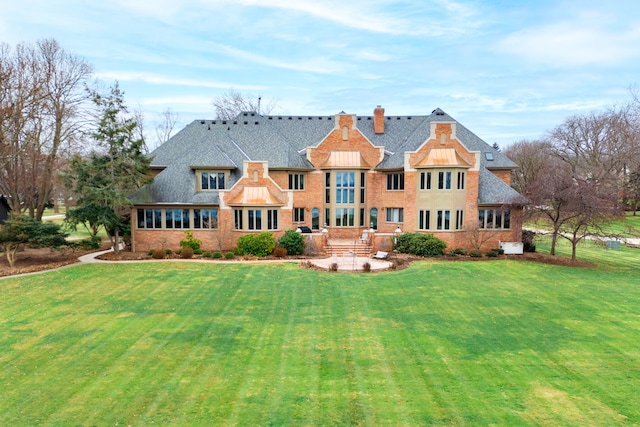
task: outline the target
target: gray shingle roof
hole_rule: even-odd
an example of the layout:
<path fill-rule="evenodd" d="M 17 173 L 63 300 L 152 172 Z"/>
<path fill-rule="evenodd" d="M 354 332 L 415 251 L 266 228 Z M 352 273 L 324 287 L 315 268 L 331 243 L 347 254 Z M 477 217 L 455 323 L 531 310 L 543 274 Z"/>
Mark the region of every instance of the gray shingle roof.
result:
<path fill-rule="evenodd" d="M 218 203 L 218 195 L 214 192 L 196 192 L 194 168 L 232 169 L 227 188 L 231 187 L 242 175 L 243 161 L 268 161 L 270 169 L 313 170 L 313 166 L 307 161 L 304 148 L 317 146 L 334 128 L 334 116 L 262 116 L 254 112 L 242 112 L 234 120 L 195 120 L 151 153 L 153 166 L 166 167 L 155 179 L 132 197 L 133 203 Z M 404 166 L 404 151 L 416 151 L 429 137 L 431 123 L 440 122 L 457 123 L 457 138 L 471 151 L 490 152 L 494 156 L 492 161 L 487 160 L 484 153 L 481 157 L 481 172 L 486 168 L 515 168 L 514 163 L 441 110 L 437 109 L 427 116 L 385 116 L 385 132 L 377 135 L 373 130 L 373 116 L 358 116 L 356 126 L 375 146 L 383 146 L 387 153 L 383 161 L 375 168 L 379 170 L 400 169 Z M 499 185 L 510 188 L 497 178 L 493 179 L 481 173 L 481 203 L 497 203 L 510 192 Z"/>

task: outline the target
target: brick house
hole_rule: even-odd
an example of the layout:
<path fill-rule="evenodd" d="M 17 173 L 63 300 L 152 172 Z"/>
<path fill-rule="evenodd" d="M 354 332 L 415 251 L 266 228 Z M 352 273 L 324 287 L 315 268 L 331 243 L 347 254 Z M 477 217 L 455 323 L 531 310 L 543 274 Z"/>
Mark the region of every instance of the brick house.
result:
<path fill-rule="evenodd" d="M 332 252 L 331 243 L 345 240 L 363 245 L 366 252 L 389 249 L 395 233 L 420 231 L 433 234 L 446 242 L 448 248 L 471 248 L 480 243 L 483 249 L 497 247 L 499 241 L 520 242 L 522 211 L 519 194 L 510 187 L 511 170 L 517 165 L 438 108 L 427 116 L 385 116 L 383 107 L 376 107 L 372 116 L 358 116 L 342 112 L 334 116 L 262 116 L 254 112 L 242 112 L 234 120 L 196 120 L 151 153 L 154 180 L 132 196 L 132 250 L 137 251 L 166 248 L 177 249 L 188 228 L 203 242 L 203 249 L 212 251 L 233 249 L 238 238 L 247 233 L 271 231 L 277 238 L 289 229 L 304 229 L 318 251 Z"/>

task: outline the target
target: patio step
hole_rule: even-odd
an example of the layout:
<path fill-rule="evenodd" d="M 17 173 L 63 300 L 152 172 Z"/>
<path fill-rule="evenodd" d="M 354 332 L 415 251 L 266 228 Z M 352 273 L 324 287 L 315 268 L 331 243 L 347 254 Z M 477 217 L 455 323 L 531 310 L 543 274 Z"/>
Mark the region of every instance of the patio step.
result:
<path fill-rule="evenodd" d="M 356 256 L 363 257 L 368 257 L 371 253 L 372 248 L 368 243 L 357 240 L 347 240 L 329 239 L 328 244 L 326 250 L 329 254 L 337 256 L 342 256 L 347 253 L 351 253 L 355 252 Z"/>

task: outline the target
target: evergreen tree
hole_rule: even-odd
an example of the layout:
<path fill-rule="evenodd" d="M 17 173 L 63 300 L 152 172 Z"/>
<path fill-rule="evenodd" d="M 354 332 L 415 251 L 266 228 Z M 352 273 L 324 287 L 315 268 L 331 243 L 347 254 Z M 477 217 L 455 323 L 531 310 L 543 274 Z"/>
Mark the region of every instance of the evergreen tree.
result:
<path fill-rule="evenodd" d="M 150 161 L 144 154 L 144 140 L 136 135 L 137 122 L 129 116 L 124 100 L 124 94 L 116 83 L 106 95 L 91 90 L 91 97 L 98 111 L 99 121 L 91 136 L 99 149 L 92 152 L 88 158 L 75 157 L 71 165 L 70 170 L 64 177 L 66 184 L 78 194 L 77 207 L 69 212 L 68 219 L 72 224 L 87 223 L 92 230 L 97 230 L 98 226 L 103 226 L 108 234 L 115 252 L 119 251 L 119 242 L 123 229 L 123 221 L 130 206 L 128 196 L 141 186 L 149 182 L 148 170 Z"/>

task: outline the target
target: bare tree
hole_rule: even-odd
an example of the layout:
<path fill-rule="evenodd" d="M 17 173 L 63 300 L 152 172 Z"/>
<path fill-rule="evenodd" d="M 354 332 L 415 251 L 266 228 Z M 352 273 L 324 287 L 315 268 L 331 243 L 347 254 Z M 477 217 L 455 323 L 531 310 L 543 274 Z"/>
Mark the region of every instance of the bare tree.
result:
<path fill-rule="evenodd" d="M 174 128 L 178 119 L 178 114 L 174 112 L 168 107 L 162 114 L 162 120 L 156 127 L 156 134 L 157 142 L 156 147 L 164 143 L 170 138 Z"/>
<path fill-rule="evenodd" d="M 541 217 L 548 220 L 552 228 L 551 236 L 552 240 L 550 253 L 555 256 L 557 240 L 560 236 L 567 239 L 572 243 L 572 259 L 575 260 L 577 244 L 589 234 L 597 234 L 601 229 L 601 225 L 614 219 L 621 213 L 617 200 L 617 195 L 604 186 L 600 186 L 595 180 L 577 177 L 573 175 L 571 165 L 558 158 L 551 157 L 541 170 L 536 180 L 529 188 L 528 196 L 531 202 L 528 208 L 529 213 L 534 217 Z"/>
<path fill-rule="evenodd" d="M 629 106 L 616 109 L 612 108 L 603 112 L 593 112 L 588 114 L 570 117 L 563 123 L 550 132 L 550 140 L 554 154 L 570 166 L 573 176 L 597 182 L 599 186 L 607 186 L 612 191 L 620 191 L 624 184 L 624 177 L 630 161 L 634 161 L 637 150 L 632 118 Z"/>
<path fill-rule="evenodd" d="M 0 75 L 3 79 L 0 85 L 0 162 L 4 167 L 0 169 L 0 192 L 10 195 L 11 208 L 17 211 L 28 211 L 30 216 L 40 220 L 45 209 L 50 202 L 60 165 L 59 155 L 64 146 L 77 141 L 82 123 L 80 117 L 83 103 L 89 100 L 83 86 L 92 74 L 92 67 L 82 59 L 68 53 L 53 39 L 39 40 L 35 45 L 19 44 L 13 54 L 7 45 L 0 48 Z"/>
<path fill-rule="evenodd" d="M 512 179 L 512 186 L 522 194 L 527 195 L 530 188 L 533 183 L 537 181 L 539 175 L 552 155 L 551 146 L 548 142 L 541 140 L 522 140 L 513 144 L 507 148 L 504 154 L 520 166 L 513 172 Z"/>
<path fill-rule="evenodd" d="M 232 90 L 215 98 L 212 103 L 215 110 L 217 119 L 230 120 L 236 117 L 240 112 L 253 111 L 263 115 L 269 115 L 275 108 L 277 104 L 273 101 L 265 102 L 260 95 L 256 96 L 252 94 L 243 94 L 233 90 Z"/>

